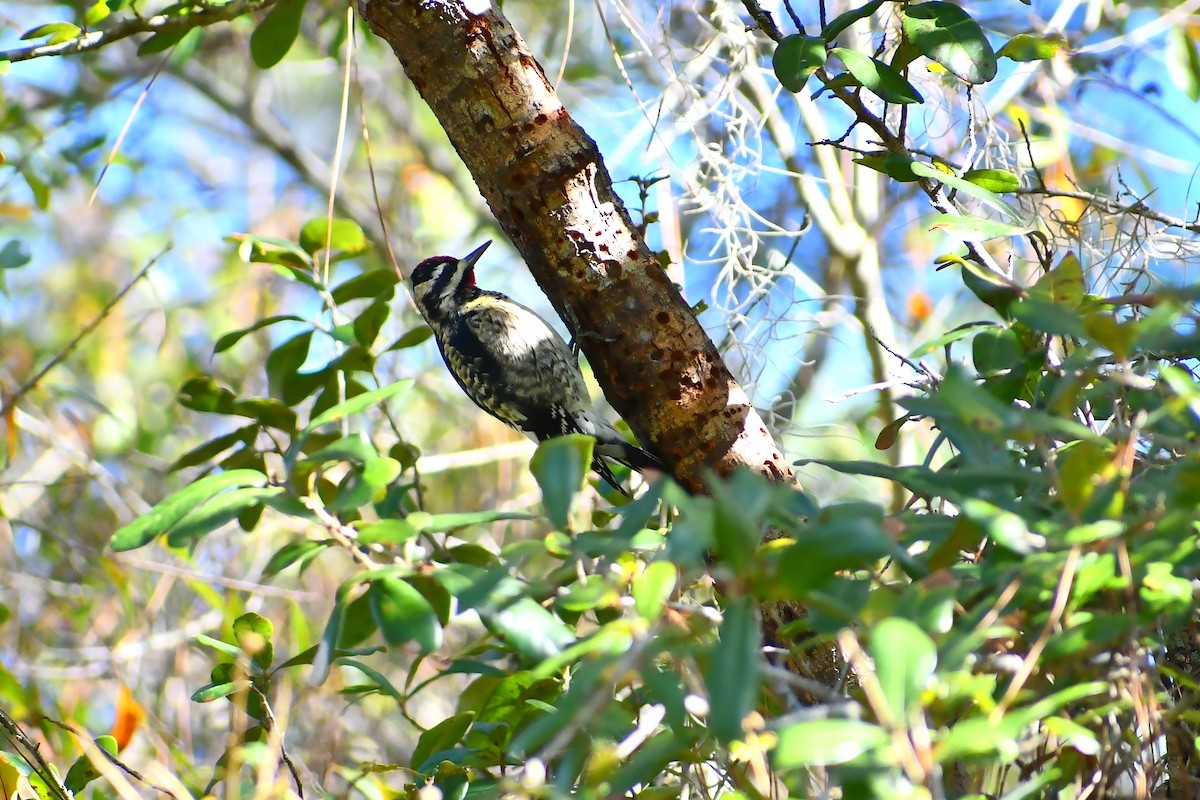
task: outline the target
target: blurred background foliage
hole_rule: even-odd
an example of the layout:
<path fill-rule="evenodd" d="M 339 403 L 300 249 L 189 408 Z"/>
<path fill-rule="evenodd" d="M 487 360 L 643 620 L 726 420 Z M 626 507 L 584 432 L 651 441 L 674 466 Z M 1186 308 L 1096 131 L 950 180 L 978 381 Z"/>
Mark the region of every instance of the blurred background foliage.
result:
<path fill-rule="evenodd" d="M 232 524 L 182 545 L 113 554 L 109 537 L 192 477 L 207 459 L 170 469 L 186 452 L 246 425 L 249 418 L 197 412 L 225 386 L 236 398 L 280 397 L 281 382 L 365 347 L 371 355 L 362 390 L 414 381 L 364 424 L 374 447 L 419 480 L 395 506 L 407 511 L 541 513 L 543 493 L 525 466 L 534 448 L 471 406 L 449 379 L 401 288 L 368 343 L 337 335 L 383 294 L 350 296 L 331 317 L 322 294 L 287 270 L 245 256 L 284 241 L 303 253 L 303 226 L 331 212 L 364 230 L 369 247 L 348 241 L 325 286 L 403 269 L 434 253 L 461 254 L 498 232 L 473 184 L 388 49 L 339 5 L 308 0 L 287 57 L 268 70 L 254 41 L 264 10 L 151 45 L 140 35 L 87 54 L 13 61 L 0 82 L 5 123 L 0 134 L 0 383 L 4 391 L 5 461 L 0 477 L 0 701 L 18 721 L 45 715 L 117 737 L 126 762 L 164 764 L 192 790 L 205 787 L 231 727 L 230 705 L 189 700 L 212 676 L 213 656 L 195 637 L 235 643 L 260 617 L 274 622 L 267 639 L 293 655 L 319 643 L 338 587 L 355 567 L 351 550 L 335 548 L 302 572 L 268 580 L 280 549 L 311 528 L 303 513 L 268 513 L 251 535 Z M 745 384 L 789 457 L 942 466 L 940 423 L 982 400 L 954 382 L 946 331 L 996 313 L 952 268 L 934 270 L 934 258 L 962 247 L 929 225 L 930 209 L 915 185 L 853 162 L 874 140 L 839 102 L 783 91 L 770 65 L 774 45 L 753 28 L 739 3 L 508 3 L 504 6 L 573 114 L 599 143 L 627 205 Z M 1195 219 L 1200 26 L 1190 3 L 983 0 L 968 7 L 996 46 L 1026 32 L 1063 37 L 1069 46 L 1033 61 L 1002 59 L 996 78 L 968 92 L 946 71 L 915 65 L 908 77 L 926 98 L 907 118 L 913 152 L 953 164 L 1008 170 L 1039 191 L 1013 196 L 1024 212 L 1036 215 L 1055 264 L 1076 252 L 1080 287 L 1095 296 L 1146 294 L 1191 281 L 1195 231 L 1143 215 L 1139 203 L 1182 222 Z M 454 714 L 466 677 L 440 682 L 397 715 L 395 700 L 352 687 L 362 676 L 346 668 L 315 688 L 288 671 L 272 687 L 306 780 L 344 794 L 351 783 L 381 791 L 362 765 L 408 763 L 420 732 Z M 4 49 L 52 44 L 71 29 L 37 27 L 62 22 L 103 27 L 104 14 L 150 16 L 173 6 L 108 3 L 0 2 Z M 891 471 L 805 466 L 802 482 L 817 502 L 868 499 L 890 514 L 932 491 Z M 480 624 L 461 623 L 435 659 L 415 660 L 412 646 L 372 665 L 401 686 L 444 672 L 451 654 L 480 635 Z M 538 519 L 475 523 L 461 542 L 497 552 L 564 527 Z M 552 316 L 515 253 L 491 250 L 479 278 Z M 1035 285 L 1045 267 L 1025 239 L 998 239 L 980 245 L 1022 285 Z M 971 361 L 984 380 L 1033 348 L 998 334 Z M 872 54 L 896 21 L 884 10 L 847 30 L 843 45 Z M 919 407 L 923 375 L 896 355 L 926 359 L 961 394 Z M 220 337 L 276 315 L 295 315 L 218 349 Z M 76 753 L 62 729 L 43 727 L 51 752 Z M 1091 332 L 1083 353 L 1113 352 L 1114 335 Z M 699 544 L 676 561 L 695 576 L 703 570 Z M 322 330 L 301 353 L 283 346 L 315 325 Z M 1167 327 L 1188 333 L 1186 295 Z M 942 531 L 951 550 L 973 543 L 970 533 Z M 797 7 L 810 32 L 822 27 L 815 8 Z M 332 395 L 304 408 L 304 421 L 335 404 Z M 1041 316 L 1028 324 L 1039 335 L 1063 335 Z M 1129 337 L 1130 351 L 1161 346 L 1162 339 Z M 1005 534 L 979 507 L 973 524 Z M 786 10 L 767 5 L 790 34 Z M 827 2 L 829 19 L 851 5 Z M 809 586 L 785 590 L 810 601 Z M 888 555 L 872 545 L 855 557 Z"/>

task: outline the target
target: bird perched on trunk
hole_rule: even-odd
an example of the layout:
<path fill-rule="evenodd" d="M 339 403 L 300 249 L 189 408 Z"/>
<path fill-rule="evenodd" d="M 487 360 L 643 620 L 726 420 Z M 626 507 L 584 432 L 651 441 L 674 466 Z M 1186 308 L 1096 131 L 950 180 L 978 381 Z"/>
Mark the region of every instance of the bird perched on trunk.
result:
<path fill-rule="evenodd" d="M 596 438 L 592 468 L 610 484 L 626 495 L 604 459 L 610 459 L 637 470 L 665 470 L 659 458 L 628 442 L 611 424 L 594 410 L 576 360 L 566 342 L 537 314 L 503 294 L 476 287 L 474 266 L 490 244 L 490 240 L 463 258 L 438 256 L 423 260 L 409 276 L 416 305 L 430 327 L 445 362 L 458 384 L 474 403 L 499 420 L 538 441 L 578 432 Z"/>

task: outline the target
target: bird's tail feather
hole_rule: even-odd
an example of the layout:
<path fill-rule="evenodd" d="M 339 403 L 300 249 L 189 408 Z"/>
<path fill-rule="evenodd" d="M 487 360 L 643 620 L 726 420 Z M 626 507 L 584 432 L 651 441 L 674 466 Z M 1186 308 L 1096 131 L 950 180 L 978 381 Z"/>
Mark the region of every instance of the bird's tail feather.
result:
<path fill-rule="evenodd" d="M 628 442 L 606 442 L 597 442 L 595 449 L 596 454 L 620 463 L 632 469 L 642 472 L 648 469 L 658 471 L 666 471 L 666 467 L 661 460 L 649 452 Z"/>

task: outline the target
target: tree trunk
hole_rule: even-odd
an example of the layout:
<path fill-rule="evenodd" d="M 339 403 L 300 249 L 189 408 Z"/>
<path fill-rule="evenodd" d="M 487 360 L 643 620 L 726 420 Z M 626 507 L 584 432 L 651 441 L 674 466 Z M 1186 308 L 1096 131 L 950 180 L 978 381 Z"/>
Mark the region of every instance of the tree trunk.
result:
<path fill-rule="evenodd" d="M 391 45 L 410 79 L 437 116 L 495 216 L 587 356 L 605 394 L 642 442 L 665 458 L 679 481 L 691 491 L 701 491 L 706 468 L 724 475 L 740 464 L 780 482 L 794 478 L 754 408 L 634 225 L 616 193 L 596 145 L 567 113 L 522 39 L 495 7 L 473 15 L 467 8 L 489 3 L 360 0 L 359 11 L 375 32 Z"/>
<path fill-rule="evenodd" d="M 413 84 L 432 109 L 502 227 L 586 355 L 605 394 L 643 444 L 662 456 L 684 488 L 701 493 L 708 470 L 724 475 L 743 465 L 775 481 L 795 483 L 794 476 L 749 399 L 637 230 L 618 196 L 596 145 L 567 112 L 524 42 L 497 8 L 477 0 L 358 0 L 359 12 L 375 33 L 390 44 Z M 832 648 L 810 654 L 802 671 L 830 685 L 837 678 L 839 662 Z M 794 609 L 764 609 L 768 642 L 780 646 L 775 630 L 798 612 Z"/>

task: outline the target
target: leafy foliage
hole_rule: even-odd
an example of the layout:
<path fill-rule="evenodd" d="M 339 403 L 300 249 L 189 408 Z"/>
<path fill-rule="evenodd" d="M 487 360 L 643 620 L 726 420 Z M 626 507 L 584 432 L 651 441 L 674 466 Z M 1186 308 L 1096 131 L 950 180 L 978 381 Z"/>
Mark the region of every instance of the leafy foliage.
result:
<path fill-rule="evenodd" d="M 1054 219 L 1027 199 L 1048 189 L 1039 170 L 1014 161 L 952 160 L 912 144 L 915 112 L 993 84 L 1009 62 L 1036 63 L 1072 55 L 1060 35 L 1016 32 L 996 48 L 969 6 L 872 0 L 779 39 L 770 62 L 781 85 L 868 130 L 868 142 L 824 141 L 894 189 L 922 191 L 936 213 L 918 225 L 949 240 L 952 252 L 928 259 L 978 304 L 905 350 L 913 385 L 879 407 L 895 409 L 872 434 L 881 458 L 811 457 L 804 466 L 897 493 L 836 501 L 738 471 L 692 497 L 664 477 L 629 502 L 588 481 L 592 441 L 570 436 L 541 444 L 530 463 L 539 499 L 529 509 L 502 497 L 433 514 L 446 473 L 425 474 L 420 447 L 443 408 L 422 398 L 421 379 L 390 380 L 380 363 L 398 353 L 413 363 L 430 330 L 399 318 L 396 270 L 376 264 L 361 220 L 313 218 L 288 237 L 230 235 L 237 258 L 290 287 L 287 311 L 215 328 L 212 362 L 188 359 L 174 399 L 199 432 L 163 446 L 175 484 L 123 524 L 100 518 L 110 552 L 162 550 L 203 563 L 263 545 L 261 591 L 223 591 L 194 576 L 184 578 L 221 621 L 181 640 L 212 663 L 186 694 L 205 714 L 220 709 L 220 753 L 178 756 L 179 780 L 188 792 L 281 796 L 306 784 L 295 751 L 328 755 L 334 737 L 291 707 L 294 692 L 330 695 L 347 716 L 369 709 L 368 738 L 389 723 L 405 726 L 406 751 L 333 757 L 343 793 L 386 798 L 435 788 L 446 798 L 717 794 L 876 797 L 1116 796 L 1128 775 L 1187 792 L 1197 738 L 1194 585 L 1200 574 L 1195 507 L 1200 480 L 1200 386 L 1194 378 L 1199 290 L 1186 285 L 1114 286 L 1087 255 L 1058 246 Z M 126 758 L 127 736 L 103 735 L 58 778 L 5 715 L 0 783 L 52 797 L 107 779 L 112 759 Z M 305 42 L 305 0 L 277 2 L 246 30 L 253 64 L 268 70 Z M 93 29 L 118 30 L 123 3 L 80 6 L 77 21 L 40 24 L 22 37 L 41 46 L 71 44 Z M 37 686 L 0 668 L 0 699 L 22 723 L 43 716 Z M 181 47 L 196 9 L 184 3 L 162 11 L 175 28 L 142 31 L 141 56 Z M 1193 98 L 1199 71 L 1192 31 L 1169 34 L 1169 74 Z M 17 168 L 36 208 L 48 208 L 60 189 L 32 159 Z M 834 649 L 849 667 L 845 685 L 818 685 L 803 665 Z M 28 242 L 14 237 L 0 249 L 0 269 L 18 276 L 35 256 Z M 312 586 L 323 602 L 320 618 L 306 619 L 290 593 Z M 172 635 L 186 630 L 190 609 L 158 604 Z M 264 765 L 283 765 L 291 784 L 261 785 Z M 96 616 L 82 603 L 73 615 L 82 627 Z M 142 610 L 109 578 L 120 605 Z"/>

